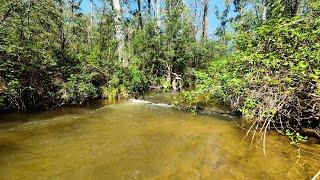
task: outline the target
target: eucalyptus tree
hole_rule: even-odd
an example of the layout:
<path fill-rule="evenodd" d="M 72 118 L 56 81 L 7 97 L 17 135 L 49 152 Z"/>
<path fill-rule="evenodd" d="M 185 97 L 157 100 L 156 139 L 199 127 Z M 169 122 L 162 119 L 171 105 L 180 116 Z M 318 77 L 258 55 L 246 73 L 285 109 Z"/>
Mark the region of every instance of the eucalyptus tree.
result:
<path fill-rule="evenodd" d="M 161 28 L 161 0 L 155 0 L 156 2 L 156 20 L 158 28 Z"/>
<path fill-rule="evenodd" d="M 138 16 L 140 29 L 143 29 L 143 20 L 142 13 L 143 7 L 142 9 L 143 4 L 143 0 L 136 0 L 137 2 L 138 12 Z"/>
<path fill-rule="evenodd" d="M 129 66 L 128 65 L 128 60 L 125 54 L 125 37 L 122 20 L 122 13 L 121 0 L 112 0 L 112 4 L 114 9 L 114 21 L 115 25 L 116 37 L 118 44 L 118 54 L 119 62 L 121 62 L 123 67 Z"/>
<path fill-rule="evenodd" d="M 207 33 L 208 29 L 208 13 L 209 9 L 208 11 L 209 0 L 204 0 L 203 16 L 202 19 L 202 34 L 201 36 L 203 40 L 207 39 L 208 33 L 207 35 L 208 31 Z"/>

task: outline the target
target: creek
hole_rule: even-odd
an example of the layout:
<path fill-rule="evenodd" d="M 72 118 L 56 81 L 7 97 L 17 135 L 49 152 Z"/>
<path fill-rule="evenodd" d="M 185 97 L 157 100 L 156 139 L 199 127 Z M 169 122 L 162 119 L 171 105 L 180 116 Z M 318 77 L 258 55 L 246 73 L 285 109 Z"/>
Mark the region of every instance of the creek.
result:
<path fill-rule="evenodd" d="M 184 179 L 311 179 L 320 169 L 320 146 L 315 144 L 303 145 L 301 152 L 301 157 L 297 163 L 297 148 L 289 144 L 288 138 L 274 133 L 269 133 L 267 137 L 266 155 L 264 155 L 261 147 L 252 147 L 248 141 L 242 141 L 245 131 L 235 125 L 236 118 L 222 116 L 196 115 L 190 112 L 179 111 L 159 102 L 152 103 L 148 101 L 131 99 L 117 102 L 99 101 L 89 106 L 81 107 L 64 107 L 45 112 L 31 113 L 13 113 L 0 116 L 0 179 Z"/>

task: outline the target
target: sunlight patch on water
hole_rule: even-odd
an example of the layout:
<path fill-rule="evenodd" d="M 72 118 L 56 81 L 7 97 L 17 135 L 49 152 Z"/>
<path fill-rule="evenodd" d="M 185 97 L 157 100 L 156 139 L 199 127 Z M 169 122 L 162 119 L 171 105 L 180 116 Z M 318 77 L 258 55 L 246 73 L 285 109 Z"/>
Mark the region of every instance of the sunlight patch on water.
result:
<path fill-rule="evenodd" d="M 149 101 L 136 99 L 130 99 L 129 101 L 135 104 L 145 104 L 156 107 L 163 108 L 172 108 L 173 106 L 168 104 L 162 103 L 154 103 Z"/>

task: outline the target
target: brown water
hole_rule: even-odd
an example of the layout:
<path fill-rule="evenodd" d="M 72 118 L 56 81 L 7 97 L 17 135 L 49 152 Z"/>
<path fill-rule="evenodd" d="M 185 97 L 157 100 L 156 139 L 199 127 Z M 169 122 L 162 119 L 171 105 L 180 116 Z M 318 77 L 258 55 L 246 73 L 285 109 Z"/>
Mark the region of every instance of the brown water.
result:
<path fill-rule="evenodd" d="M 284 137 L 276 135 L 268 135 L 267 153 L 264 157 L 261 148 L 249 148 L 248 142 L 240 143 L 245 132 L 237 127 L 231 119 L 206 116 L 173 110 L 166 106 L 153 104 L 134 100 L 115 103 L 106 103 L 100 106 L 63 108 L 48 112 L 36 114 L 20 114 L 2 115 L 0 125 L 0 179 L 184 179 L 310 179 L 320 168 L 319 145 L 307 145 L 308 151 L 303 149 L 301 158 L 296 164 L 297 156 L 296 148 L 290 145 L 288 140 Z"/>

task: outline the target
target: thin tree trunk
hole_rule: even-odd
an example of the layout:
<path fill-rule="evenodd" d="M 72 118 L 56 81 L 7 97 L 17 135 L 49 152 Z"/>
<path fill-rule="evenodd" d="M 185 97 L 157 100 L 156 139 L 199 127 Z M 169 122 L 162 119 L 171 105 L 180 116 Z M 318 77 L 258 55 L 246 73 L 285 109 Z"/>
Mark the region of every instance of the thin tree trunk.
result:
<path fill-rule="evenodd" d="M 171 78 L 172 70 L 169 64 L 168 63 L 166 64 L 167 68 L 167 73 L 166 77 L 167 85 L 171 86 L 172 76 Z"/>
<path fill-rule="evenodd" d="M 202 37 L 203 41 L 205 39 L 207 39 L 208 35 L 207 33 L 208 29 L 208 6 L 209 0 L 204 0 L 204 9 L 202 23 Z"/>
<path fill-rule="evenodd" d="M 118 43 L 118 47 L 117 48 L 119 61 L 121 62 L 123 67 L 129 66 L 128 65 L 128 61 L 125 56 L 124 52 L 125 48 L 125 38 L 122 23 L 121 21 L 122 17 L 120 0 L 114 0 L 112 1 L 115 14 L 114 17 L 116 34 L 116 38 Z"/>
<path fill-rule="evenodd" d="M 148 0 L 148 12 L 151 18 L 151 2 L 152 4 L 151 0 Z"/>
<path fill-rule="evenodd" d="M 90 19 L 89 34 L 88 40 L 90 47 L 92 44 L 92 40 L 93 26 L 93 0 L 90 0 L 90 9 L 91 7 Z"/>
<path fill-rule="evenodd" d="M 137 0 L 138 7 L 138 11 L 139 25 L 141 29 L 143 29 L 143 25 L 142 14 L 141 5 L 143 5 L 143 0 Z"/>
<path fill-rule="evenodd" d="M 60 43 L 60 51 L 63 52 L 65 48 L 65 32 L 63 22 L 65 21 L 61 20 L 63 21 L 58 22 L 58 28 Z M 59 12 L 63 18 L 63 19 L 65 18 L 64 15 L 65 11 L 64 13 L 64 5 L 65 5 L 63 1 L 59 1 Z"/>
<path fill-rule="evenodd" d="M 302 16 L 304 11 L 304 7 L 305 3 L 304 0 L 301 0 L 297 7 L 297 15 Z"/>
<path fill-rule="evenodd" d="M 193 25 L 195 37 L 196 39 L 196 35 L 197 37 L 199 31 L 197 30 L 199 30 L 198 26 L 199 28 L 198 23 L 198 0 L 194 0 L 193 9 L 194 9 L 193 12 L 193 17 L 194 25 Z"/>
<path fill-rule="evenodd" d="M 268 8 L 266 3 L 264 3 L 263 6 L 262 19 L 263 23 L 264 22 L 267 20 L 267 16 Z"/>
<path fill-rule="evenodd" d="M 93 27 L 93 0 L 90 0 L 91 12 L 90 19 L 90 21 L 91 31 Z"/>
<path fill-rule="evenodd" d="M 156 20 L 158 28 L 161 28 L 161 13 L 160 0 L 156 0 Z"/>

